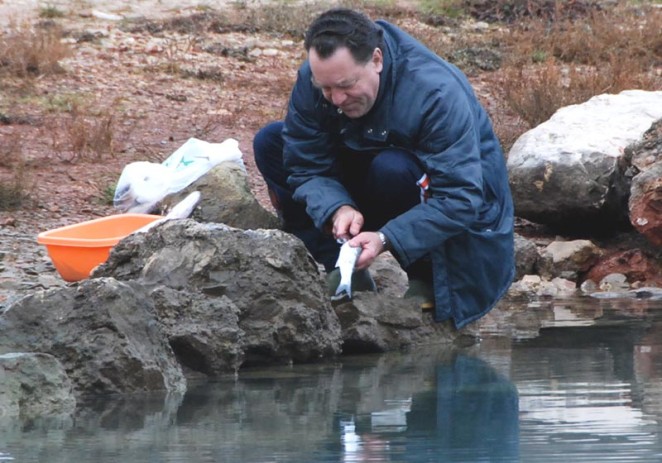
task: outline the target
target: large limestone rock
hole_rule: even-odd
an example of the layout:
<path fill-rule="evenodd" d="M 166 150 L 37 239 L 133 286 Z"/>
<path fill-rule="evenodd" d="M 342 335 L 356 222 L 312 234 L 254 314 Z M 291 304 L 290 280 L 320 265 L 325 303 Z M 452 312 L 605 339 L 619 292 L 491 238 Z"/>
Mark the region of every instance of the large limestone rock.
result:
<path fill-rule="evenodd" d="M 180 363 L 188 375 L 197 373 L 213 377 L 231 371 L 236 371 L 244 361 L 244 344 L 245 332 L 238 326 L 240 309 L 226 295 L 217 298 L 197 297 L 192 293 L 160 285 L 152 291 L 150 296 L 153 300 L 159 320 L 163 325 L 169 341 Z"/>
<path fill-rule="evenodd" d="M 375 270 L 380 293 L 356 293 L 353 301 L 331 307 L 324 279 L 302 242 L 290 234 L 276 230 L 239 230 L 220 224 L 201 224 L 189 219 L 164 223 L 147 233 L 128 237 L 114 248 L 107 263 L 97 269 L 92 277 L 110 276 L 142 285 L 154 301 L 155 309 L 179 361 L 189 370 L 212 376 L 224 371 L 248 365 L 315 361 L 340 354 L 396 350 L 406 346 L 434 343 L 452 343 L 460 334 L 448 323 L 435 323 L 430 314 L 422 314 L 416 300 L 405 300 L 401 297 L 406 288 L 406 275 L 390 255 L 381 256 Z"/>
<path fill-rule="evenodd" d="M 69 415 L 74 411 L 76 403 L 71 382 L 62 364 L 52 355 L 40 353 L 7 353 L 0 356 L 0 417 L 9 416 L 18 416 L 27 419 L 48 415 Z"/>
<path fill-rule="evenodd" d="M 183 391 L 186 386 L 185 378 L 163 333 L 154 317 L 154 309 L 148 298 L 142 294 L 139 288 L 111 279 L 84 280 L 80 285 L 32 293 L 19 300 L 0 315 L 0 354 L 16 352 L 46 353 L 54 356 L 62 363 L 78 394 L 92 394 L 125 393 L 156 390 Z"/>
<path fill-rule="evenodd" d="M 189 219 L 165 222 L 147 233 L 133 235 L 121 241 L 113 250 L 108 261 L 94 272 L 93 277 L 110 276 L 142 285 L 154 300 L 156 313 L 166 327 L 172 347 L 187 368 L 206 374 L 211 374 L 245 365 L 274 363 L 307 362 L 335 356 L 340 353 L 341 341 L 339 323 L 330 305 L 322 276 L 300 240 L 280 230 L 241 230 L 218 224 L 202 224 Z"/>
<path fill-rule="evenodd" d="M 522 135 L 513 146 L 508 157 L 508 167 L 517 215 L 532 221 L 572 230 L 601 232 L 606 227 L 627 223 L 627 204 L 630 188 L 628 162 L 623 155 L 626 147 L 639 141 L 654 122 L 662 117 L 662 91 L 654 92 L 631 90 L 615 95 L 602 95 L 594 97 L 585 103 L 561 108 L 546 122 Z"/>

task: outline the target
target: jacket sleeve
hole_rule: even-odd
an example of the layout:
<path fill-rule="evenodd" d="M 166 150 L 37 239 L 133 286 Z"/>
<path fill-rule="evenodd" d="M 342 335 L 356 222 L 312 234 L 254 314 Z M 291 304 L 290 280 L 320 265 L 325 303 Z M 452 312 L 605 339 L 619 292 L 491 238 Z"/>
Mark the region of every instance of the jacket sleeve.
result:
<path fill-rule="evenodd" d="M 418 205 L 388 222 L 382 230 L 390 241 L 401 262 L 405 267 L 441 245 L 448 239 L 472 227 L 482 206 L 483 198 L 483 179 L 477 114 L 467 93 L 458 85 L 447 85 L 427 96 L 422 107 L 422 117 L 417 145 L 415 151 L 430 179 L 428 202 Z"/>
<path fill-rule="evenodd" d="M 309 73 L 304 66 L 299 72 L 289 103 L 283 131 L 284 147 L 284 165 L 291 173 L 287 181 L 294 190 L 294 200 L 305 203 L 307 212 L 317 228 L 322 229 L 333 213 L 341 206 L 346 204 L 357 207 L 338 178 L 339 174 L 333 151 L 335 146 L 333 134 L 328 129 L 321 106 L 321 96 L 312 86 Z"/>

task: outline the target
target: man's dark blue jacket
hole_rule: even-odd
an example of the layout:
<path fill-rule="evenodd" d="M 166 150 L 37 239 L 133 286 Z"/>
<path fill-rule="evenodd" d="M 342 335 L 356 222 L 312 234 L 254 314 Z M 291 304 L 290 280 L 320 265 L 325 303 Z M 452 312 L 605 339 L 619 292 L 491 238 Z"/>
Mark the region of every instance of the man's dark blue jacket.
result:
<path fill-rule="evenodd" d="M 406 267 L 427 254 L 432 258 L 437 322 L 453 318 L 457 329 L 478 318 L 492 308 L 508 288 L 514 276 L 513 209 L 504 157 L 488 116 L 478 101 L 466 77 L 453 65 L 443 60 L 403 31 L 384 21 L 376 21 L 384 30 L 383 68 L 376 103 L 367 115 L 357 120 L 348 119 L 312 85 L 310 65 L 306 62 L 301 68 L 291 96 L 283 134 L 285 142 L 285 165 L 293 172 L 288 181 L 295 189 L 295 199 L 306 203 L 307 211 L 318 228 L 322 229 L 339 206 L 356 204 L 339 181 L 334 153 L 339 145 L 358 151 L 395 146 L 412 152 L 421 162 L 430 179 L 429 199 L 390 221 L 381 229 L 392 245 L 392 251 L 402 266 Z"/>

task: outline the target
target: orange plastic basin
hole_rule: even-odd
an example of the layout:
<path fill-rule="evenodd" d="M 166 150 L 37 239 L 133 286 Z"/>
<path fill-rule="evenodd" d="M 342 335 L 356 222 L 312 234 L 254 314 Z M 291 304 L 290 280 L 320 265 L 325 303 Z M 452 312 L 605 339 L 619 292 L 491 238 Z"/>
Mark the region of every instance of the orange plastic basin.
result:
<path fill-rule="evenodd" d="M 164 217 L 159 215 L 127 213 L 109 216 L 51 230 L 40 233 L 37 237 L 38 243 L 45 245 L 49 255 L 56 269 L 64 280 L 70 282 L 77 281 L 87 278 L 95 267 L 107 260 L 111 249 L 115 245 L 123 238 L 151 222 Z"/>

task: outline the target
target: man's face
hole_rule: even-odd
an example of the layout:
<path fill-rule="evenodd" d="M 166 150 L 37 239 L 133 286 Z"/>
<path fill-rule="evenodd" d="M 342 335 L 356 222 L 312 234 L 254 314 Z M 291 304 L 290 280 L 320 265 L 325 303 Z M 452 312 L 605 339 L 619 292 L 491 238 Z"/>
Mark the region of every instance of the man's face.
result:
<path fill-rule="evenodd" d="M 343 111 L 348 118 L 358 118 L 368 113 L 374 104 L 378 94 L 380 74 L 383 67 L 382 51 L 376 47 L 371 58 L 366 64 L 360 64 L 356 62 L 347 47 L 337 48 L 334 54 L 325 59 L 321 59 L 315 50 L 311 48 L 308 56 L 313 76 L 312 80 L 313 84 L 322 91 L 325 98 Z"/>

